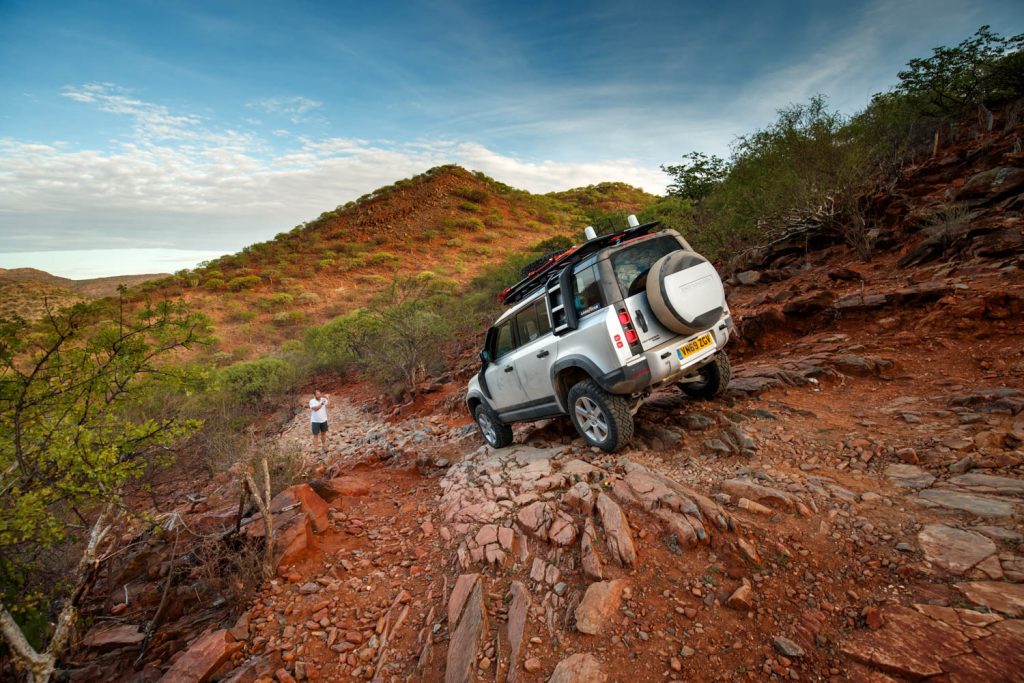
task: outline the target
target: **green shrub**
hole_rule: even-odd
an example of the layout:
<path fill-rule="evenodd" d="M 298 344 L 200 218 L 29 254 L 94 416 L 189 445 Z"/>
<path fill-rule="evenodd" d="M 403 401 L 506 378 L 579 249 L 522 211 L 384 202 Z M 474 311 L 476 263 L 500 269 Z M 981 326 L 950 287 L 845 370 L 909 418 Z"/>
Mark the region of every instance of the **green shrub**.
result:
<path fill-rule="evenodd" d="M 469 201 L 464 201 L 459 204 L 459 209 L 470 212 L 477 213 L 481 211 L 481 207 L 479 204 Z"/>
<path fill-rule="evenodd" d="M 296 299 L 296 303 L 303 306 L 310 305 L 314 305 L 320 302 L 321 298 L 316 292 L 301 292 Z"/>
<path fill-rule="evenodd" d="M 258 276 L 252 275 L 236 277 L 227 283 L 227 287 L 232 291 L 236 292 L 251 288 L 260 284 L 262 279 Z"/>
<path fill-rule="evenodd" d="M 294 367 L 282 359 L 271 357 L 265 357 L 254 360 L 237 362 L 219 370 L 217 376 L 218 386 L 237 402 L 262 403 L 275 396 L 290 389 L 295 380 Z"/>
<path fill-rule="evenodd" d="M 504 219 L 501 214 L 497 213 L 492 213 L 484 218 L 484 222 L 486 226 L 491 227 L 500 227 L 504 224 Z"/>
<path fill-rule="evenodd" d="M 468 231 L 479 231 L 484 229 L 484 222 L 477 218 L 465 218 L 457 221 L 457 226 L 462 229 Z"/>
<path fill-rule="evenodd" d="M 204 282 L 203 287 L 208 290 L 217 291 L 225 289 L 226 285 L 223 279 L 217 278 L 210 278 Z"/>
<path fill-rule="evenodd" d="M 455 195 L 474 203 L 478 204 L 483 203 L 488 199 L 488 193 L 482 189 L 465 186 L 460 186 L 453 191 Z"/>
<path fill-rule="evenodd" d="M 292 310 L 282 311 L 275 314 L 272 319 L 273 324 L 279 327 L 288 327 L 301 324 L 305 319 L 305 314 L 300 310 Z"/>
<path fill-rule="evenodd" d="M 464 242 L 461 238 L 453 238 L 446 241 L 446 246 L 454 248 L 458 248 L 463 246 Z"/>
<path fill-rule="evenodd" d="M 397 264 L 401 262 L 401 258 L 389 252 L 382 252 L 378 252 L 371 255 L 369 260 L 372 265 Z"/>

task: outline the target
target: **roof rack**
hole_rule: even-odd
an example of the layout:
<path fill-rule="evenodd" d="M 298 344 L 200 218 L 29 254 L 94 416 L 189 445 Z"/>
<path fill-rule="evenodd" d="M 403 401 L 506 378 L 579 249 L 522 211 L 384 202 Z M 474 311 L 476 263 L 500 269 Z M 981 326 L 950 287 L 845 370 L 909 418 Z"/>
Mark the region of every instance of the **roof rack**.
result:
<path fill-rule="evenodd" d="M 563 268 L 579 262 L 588 256 L 608 246 L 612 246 L 650 233 L 660 225 L 660 221 L 653 221 L 610 234 L 594 238 L 554 256 L 531 272 L 523 279 L 500 293 L 498 298 L 500 302 L 506 305 L 512 305 L 520 301 L 527 295 L 546 282 L 550 277 Z"/>

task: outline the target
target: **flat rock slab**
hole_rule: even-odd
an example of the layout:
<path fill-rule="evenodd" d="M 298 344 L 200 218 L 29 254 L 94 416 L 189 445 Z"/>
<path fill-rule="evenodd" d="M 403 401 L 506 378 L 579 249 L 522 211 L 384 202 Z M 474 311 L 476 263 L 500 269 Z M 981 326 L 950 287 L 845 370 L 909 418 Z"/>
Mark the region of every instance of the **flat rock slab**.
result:
<path fill-rule="evenodd" d="M 948 509 L 962 510 L 981 517 L 1000 518 L 1008 518 L 1013 516 L 1014 506 L 1009 502 L 970 493 L 964 493 L 942 489 L 926 489 L 917 494 L 923 500 Z"/>
<path fill-rule="evenodd" d="M 935 477 L 921 468 L 910 464 L 890 464 L 885 471 L 885 476 L 890 479 L 897 485 L 905 488 L 918 489 L 924 489 L 929 487 L 935 481 Z"/>
<path fill-rule="evenodd" d="M 478 573 L 462 574 L 457 578 L 449 599 L 448 610 L 448 620 L 449 628 L 453 628 L 458 622 L 467 600 L 480 577 Z"/>
<path fill-rule="evenodd" d="M 520 581 L 513 581 L 511 587 L 512 602 L 508 612 L 508 624 L 507 631 L 510 648 L 509 661 L 509 669 L 505 683 L 515 683 L 519 653 L 529 609 L 532 601 L 528 591 Z"/>
<path fill-rule="evenodd" d="M 958 584 L 954 587 L 972 604 L 980 605 L 1007 616 L 1018 618 L 1024 617 L 1024 584 L 1009 583 L 997 581 L 979 581 Z"/>
<path fill-rule="evenodd" d="M 918 541 L 928 561 L 955 575 L 962 575 L 982 561 L 995 553 L 997 549 L 995 543 L 984 535 L 940 524 L 933 524 L 925 527 L 918 535 Z"/>
<path fill-rule="evenodd" d="M 949 483 L 960 487 L 969 488 L 975 491 L 986 493 L 995 493 L 1024 498 L 1024 480 L 976 473 L 969 473 L 950 478 Z"/>
<path fill-rule="evenodd" d="M 605 683 L 608 679 L 607 675 L 601 670 L 600 662 L 592 654 L 586 653 L 573 655 L 559 662 L 547 683 Z"/>
<path fill-rule="evenodd" d="M 206 683 L 232 654 L 243 647 L 242 643 L 233 642 L 227 631 L 222 629 L 210 633 L 197 639 L 174 663 L 168 671 L 159 679 L 159 683 Z"/>
<path fill-rule="evenodd" d="M 883 626 L 877 630 L 866 629 L 856 633 L 841 644 L 840 649 L 844 654 L 858 661 L 878 668 L 888 673 L 904 676 L 914 680 L 940 675 L 944 672 L 942 665 L 944 660 L 963 654 L 971 652 L 968 638 L 958 630 L 940 621 L 935 620 L 910 608 L 896 606 L 883 609 Z"/>
<path fill-rule="evenodd" d="M 145 638 L 137 625 L 125 624 L 112 626 L 100 626 L 90 629 L 81 642 L 86 648 L 105 650 L 128 646 L 137 645 Z"/>
<path fill-rule="evenodd" d="M 576 627 L 580 632 L 593 635 L 600 634 L 618 611 L 626 583 L 625 579 L 617 579 L 612 581 L 603 581 L 592 583 L 587 589 L 581 602 L 575 611 Z"/>
<path fill-rule="evenodd" d="M 486 629 L 486 613 L 483 601 L 482 581 L 475 580 L 450 639 L 448 650 L 445 674 L 445 683 L 469 683 L 475 679 L 476 655 L 481 636 Z M 448 628 L 453 628 L 451 623 Z"/>

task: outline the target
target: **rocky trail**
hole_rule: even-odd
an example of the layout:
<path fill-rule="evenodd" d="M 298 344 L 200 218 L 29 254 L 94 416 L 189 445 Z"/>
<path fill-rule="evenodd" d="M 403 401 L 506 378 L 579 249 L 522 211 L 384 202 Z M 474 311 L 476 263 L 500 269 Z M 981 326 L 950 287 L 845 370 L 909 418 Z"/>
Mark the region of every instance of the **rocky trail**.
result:
<path fill-rule="evenodd" d="M 301 447 L 305 479 L 274 498 L 278 574 L 240 609 L 156 634 L 146 662 L 127 674 L 119 665 L 142 637 L 137 615 L 118 609 L 120 577 L 105 581 L 112 594 L 81 648 L 78 680 L 365 681 L 550 681 L 554 682 L 754 680 L 915 681 L 1024 681 L 1024 289 L 1020 197 L 1024 174 L 1007 175 L 1016 194 L 981 164 L 993 162 L 987 151 L 921 169 L 913 191 L 885 209 L 894 219 L 877 241 L 894 244 L 866 265 L 833 240 L 813 247 L 807 232 L 748 257 L 728 284 L 739 335 L 731 351 L 735 375 L 726 396 L 711 402 L 686 401 L 676 389 L 660 390 L 638 411 L 635 442 L 614 456 L 585 447 L 565 419 L 515 427 L 515 445 L 495 452 L 482 443 L 459 402 L 460 380 L 434 387 L 433 406 L 382 418 L 349 387 L 335 386 L 328 451 L 310 448 L 306 413 L 300 411 L 274 439 Z M 898 235 L 907 213 L 952 198 L 965 200 L 975 216 L 965 239 Z M 181 499 L 181 514 L 194 526 L 235 523 L 238 485 L 226 480 L 201 503 Z M 261 525 L 249 520 L 245 534 L 259 539 Z"/>

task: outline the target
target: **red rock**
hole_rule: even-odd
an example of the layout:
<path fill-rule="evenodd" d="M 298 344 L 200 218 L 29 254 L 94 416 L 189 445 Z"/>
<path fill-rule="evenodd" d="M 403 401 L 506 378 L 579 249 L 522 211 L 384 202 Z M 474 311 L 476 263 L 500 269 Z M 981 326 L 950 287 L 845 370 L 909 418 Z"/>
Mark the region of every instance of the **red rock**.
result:
<path fill-rule="evenodd" d="M 535 673 L 539 671 L 542 665 L 541 661 L 537 658 L 530 658 L 524 661 L 523 668 L 529 673 Z"/>
<path fill-rule="evenodd" d="M 547 683 L 605 683 L 608 679 L 607 675 L 601 670 L 600 662 L 591 653 L 581 653 L 570 656 L 562 661 L 557 665 Z"/>
<path fill-rule="evenodd" d="M 481 576 L 475 573 L 460 575 L 456 581 L 449 599 L 448 612 L 448 624 L 450 630 L 456 624 L 465 604 L 466 600 Z"/>
<path fill-rule="evenodd" d="M 288 671 L 283 668 L 279 668 L 275 673 L 275 677 L 279 683 L 296 683 L 295 679 Z"/>
<path fill-rule="evenodd" d="M 105 650 L 134 645 L 138 645 L 145 637 L 137 625 L 123 624 L 110 626 L 96 626 L 89 630 L 82 641 L 82 645 L 91 649 Z"/>
<path fill-rule="evenodd" d="M 626 586 L 625 578 L 611 581 L 603 581 L 592 583 L 587 589 L 581 602 L 575 611 L 576 627 L 581 633 L 594 635 L 602 633 L 607 626 L 617 613 L 622 599 L 622 593 Z"/>
<path fill-rule="evenodd" d="M 330 525 L 328 517 L 328 506 L 325 500 L 318 495 L 308 484 L 301 484 L 291 486 L 280 493 L 272 502 L 272 511 L 275 503 L 281 498 L 282 508 L 291 504 L 287 502 L 289 497 L 300 503 L 301 507 L 310 517 L 313 528 L 318 533 L 326 530 Z"/>
<path fill-rule="evenodd" d="M 548 537 L 555 545 L 566 546 L 570 545 L 576 540 L 577 531 L 574 525 L 572 517 L 560 510 L 556 511 L 548 533 Z"/>
<path fill-rule="evenodd" d="M 310 481 L 310 485 L 318 495 L 328 502 L 332 502 L 342 497 L 359 497 L 368 495 L 370 491 L 370 482 L 356 475 L 348 475 L 327 480 L 318 479 Z"/>
<path fill-rule="evenodd" d="M 936 676 L 944 672 L 941 663 L 945 660 L 971 651 L 968 639 L 953 627 L 906 607 L 894 606 L 883 609 L 884 626 L 877 630 L 860 631 L 849 638 L 839 646 L 842 653 L 856 660 L 879 668 L 886 672 L 916 679 Z"/>
<path fill-rule="evenodd" d="M 866 607 L 862 613 L 865 619 L 865 622 L 868 627 L 873 630 L 877 630 L 884 625 L 884 619 L 881 613 L 877 608 L 871 607 Z"/>
<path fill-rule="evenodd" d="M 518 522 L 525 532 L 538 537 L 546 536 L 547 529 L 551 516 L 550 507 L 546 502 L 537 501 L 520 509 L 517 515 Z"/>
<path fill-rule="evenodd" d="M 735 590 L 725 603 L 730 608 L 742 611 L 748 611 L 752 608 L 753 592 L 750 584 L 744 583 Z"/>
<path fill-rule="evenodd" d="M 578 482 L 564 493 L 561 500 L 562 505 L 571 512 L 588 516 L 592 513 L 594 505 L 594 497 L 589 485 L 583 482 Z"/>
<path fill-rule="evenodd" d="M 520 581 L 513 581 L 510 590 L 512 600 L 508 613 L 508 623 L 507 630 L 510 647 L 509 662 L 509 670 L 506 683 L 514 683 L 520 647 L 530 606 L 532 601 L 526 588 Z"/>
<path fill-rule="evenodd" d="M 497 526 L 493 524 L 486 524 L 480 528 L 475 537 L 476 543 L 480 546 L 485 546 L 491 543 L 497 542 L 498 534 Z"/>
<path fill-rule="evenodd" d="M 222 629 L 207 634 L 195 640 L 162 677 L 159 683 L 206 683 L 232 654 L 242 648 L 242 644 L 232 642 L 227 631 Z"/>
<path fill-rule="evenodd" d="M 595 580 L 599 580 L 603 579 L 603 568 L 600 556 L 594 544 L 596 540 L 596 533 L 592 519 L 588 518 L 585 523 L 583 532 L 581 535 L 581 565 L 585 575 L 588 579 Z"/>
<path fill-rule="evenodd" d="M 462 601 L 464 606 L 459 610 L 453 610 L 454 604 L 449 601 L 449 616 L 455 611 L 456 621 L 449 621 L 449 628 L 452 635 L 449 642 L 445 672 L 445 683 L 469 683 L 475 679 L 475 659 L 482 635 L 487 631 L 486 612 L 483 601 L 483 581 L 474 579 L 469 593 Z"/>
<path fill-rule="evenodd" d="M 511 551 L 513 549 L 514 537 L 514 533 L 512 529 L 507 527 L 500 527 L 498 530 L 498 540 L 502 548 L 507 551 Z"/>
<path fill-rule="evenodd" d="M 955 587 L 967 600 L 974 604 L 981 605 L 1009 617 L 1019 618 L 1024 616 L 1024 584 L 1014 584 L 997 581 L 977 581 L 958 584 Z"/>
<path fill-rule="evenodd" d="M 597 500 L 597 508 L 606 537 L 608 546 L 612 553 L 615 560 L 625 567 L 632 567 L 636 560 L 636 553 L 629 524 L 620 507 L 604 493 L 599 493 Z"/>

